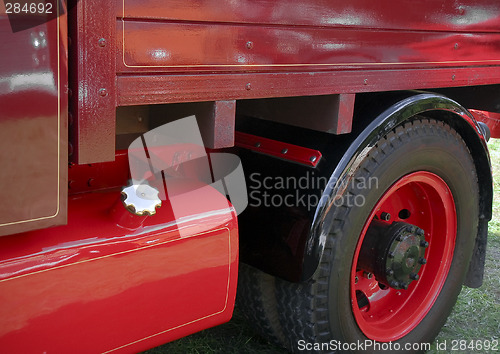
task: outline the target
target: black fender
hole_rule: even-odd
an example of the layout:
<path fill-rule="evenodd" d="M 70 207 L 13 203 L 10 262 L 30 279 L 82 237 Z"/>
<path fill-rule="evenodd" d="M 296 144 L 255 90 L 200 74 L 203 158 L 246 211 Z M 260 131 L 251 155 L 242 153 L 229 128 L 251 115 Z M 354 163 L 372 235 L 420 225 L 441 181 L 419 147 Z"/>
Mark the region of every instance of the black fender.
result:
<path fill-rule="evenodd" d="M 373 119 L 373 109 L 368 105 L 370 113 L 354 117 L 365 122 L 357 131 L 353 131 L 354 138 L 335 167 L 313 216 L 309 234 L 304 244 L 304 255 L 300 280 L 308 280 L 316 271 L 323 253 L 326 239 L 333 222 L 332 215 L 333 202 L 336 195 L 341 195 L 352 179 L 351 171 L 355 171 L 364 157 L 364 152 L 372 147 L 384 136 L 393 129 L 416 115 L 421 115 L 443 121 L 452 126 L 463 138 L 470 150 L 476 165 L 480 192 L 480 223 L 473 258 L 465 284 L 472 287 L 477 287 L 481 285 L 485 254 L 487 231 L 487 224 L 492 216 L 493 184 L 490 161 L 485 134 L 477 122 L 467 110 L 458 103 L 440 94 L 417 92 L 396 93 L 389 102 L 385 101 L 383 106 L 390 108 L 385 109 Z"/>

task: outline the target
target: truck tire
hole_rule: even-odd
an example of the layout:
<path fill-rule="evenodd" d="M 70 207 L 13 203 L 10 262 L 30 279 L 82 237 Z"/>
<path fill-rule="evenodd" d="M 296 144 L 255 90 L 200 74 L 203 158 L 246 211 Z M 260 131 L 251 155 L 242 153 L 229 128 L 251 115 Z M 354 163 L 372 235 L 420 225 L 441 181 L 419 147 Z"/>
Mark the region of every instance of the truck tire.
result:
<path fill-rule="evenodd" d="M 236 304 L 239 309 L 249 324 L 253 327 L 256 332 L 260 334 L 270 342 L 279 346 L 283 346 L 285 342 L 285 337 L 282 330 L 278 316 L 275 292 L 275 277 L 274 277 L 246 264 L 240 263 L 238 277 L 238 284 Z"/>
<path fill-rule="evenodd" d="M 419 117 L 413 119 L 394 129 L 369 150 L 353 173 L 353 178 L 341 196 L 342 200 L 334 210 L 334 223 L 327 237 L 324 251 L 318 269 L 309 281 L 297 284 L 277 279 L 276 284 L 278 311 L 289 351 L 314 352 L 358 351 L 359 347 L 352 345 L 367 340 L 378 347 L 364 347 L 366 353 L 381 348 L 385 353 L 390 351 L 389 341 L 408 352 L 419 352 L 419 347 L 404 347 L 415 343 L 430 343 L 434 340 L 450 313 L 460 292 L 473 251 L 479 216 L 479 192 L 475 166 L 468 148 L 457 132 L 443 122 Z M 372 185 L 366 185 L 371 177 Z"/>

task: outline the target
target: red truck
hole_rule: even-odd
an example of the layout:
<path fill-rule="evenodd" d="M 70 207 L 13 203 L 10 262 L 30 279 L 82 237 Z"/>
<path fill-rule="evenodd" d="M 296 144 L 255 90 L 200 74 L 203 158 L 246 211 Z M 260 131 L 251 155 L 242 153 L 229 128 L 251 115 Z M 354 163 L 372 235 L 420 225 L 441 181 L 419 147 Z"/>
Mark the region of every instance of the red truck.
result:
<path fill-rule="evenodd" d="M 497 0 L 390 1 L 262 0 L 129 0 L 0 1 L 0 182 L 0 352 L 138 352 L 227 321 L 232 317 L 237 288 L 244 312 L 267 337 L 295 352 L 301 343 L 356 342 L 392 343 L 402 346 L 432 342 L 451 311 L 463 284 L 478 288 L 482 282 L 488 224 L 492 216 L 492 177 L 486 140 L 499 136 L 500 96 L 500 5 Z M 238 211 L 236 199 L 186 170 L 192 155 L 189 145 L 163 150 L 163 144 L 147 145 L 149 132 L 193 115 L 212 168 L 217 154 L 238 157 L 246 177 L 245 205 Z M 144 197 L 131 175 L 133 142 L 142 142 L 144 159 L 163 166 L 156 174 L 144 175 L 159 199 Z M 170 196 L 172 182 L 183 192 Z M 145 200 L 153 203 L 147 209 L 138 206 Z"/>

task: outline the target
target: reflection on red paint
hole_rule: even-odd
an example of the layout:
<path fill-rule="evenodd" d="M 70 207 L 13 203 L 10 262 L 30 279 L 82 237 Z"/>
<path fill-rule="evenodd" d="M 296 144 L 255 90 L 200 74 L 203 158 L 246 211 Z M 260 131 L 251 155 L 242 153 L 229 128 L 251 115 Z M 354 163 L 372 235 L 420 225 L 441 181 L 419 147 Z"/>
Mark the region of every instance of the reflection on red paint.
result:
<path fill-rule="evenodd" d="M 92 352 L 112 350 L 123 346 L 126 351 L 142 350 L 226 321 L 231 317 L 235 295 L 237 267 L 237 228 L 234 210 L 228 206 L 227 200 L 214 189 L 205 188 L 199 199 L 225 202 L 226 209 L 210 209 L 210 203 L 204 203 L 192 209 L 193 200 L 186 200 L 183 209 L 195 211 L 183 219 L 175 221 L 167 203 L 145 222 L 144 226 L 134 231 L 123 229 L 113 223 L 109 210 L 119 196 L 119 192 L 96 192 L 71 197 L 69 205 L 69 225 L 60 227 L 0 238 L 0 292 L 2 300 L 0 307 L 0 347 L 9 352 L 31 352 L 36 351 L 61 352 L 73 351 Z"/>

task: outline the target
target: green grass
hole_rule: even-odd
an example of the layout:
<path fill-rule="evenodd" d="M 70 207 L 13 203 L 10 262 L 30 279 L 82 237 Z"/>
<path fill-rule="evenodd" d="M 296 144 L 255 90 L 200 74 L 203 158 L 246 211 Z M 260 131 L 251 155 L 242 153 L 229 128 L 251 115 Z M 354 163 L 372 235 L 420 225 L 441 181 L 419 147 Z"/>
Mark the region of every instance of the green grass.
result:
<path fill-rule="evenodd" d="M 498 263 L 500 259 L 500 140 L 492 139 L 489 144 L 495 180 L 494 185 L 495 190 L 493 212 L 493 219 L 489 225 L 488 246 L 483 287 L 477 289 L 463 288 L 453 311 L 438 337 L 436 341 L 442 343 L 446 341 L 449 349 L 453 340 L 483 340 L 500 339 L 500 275 L 498 271 Z M 160 353 L 254 353 L 268 354 L 286 352 L 280 348 L 268 343 L 251 329 L 241 316 L 236 309 L 233 319 L 228 323 L 190 336 L 148 351 L 147 354 Z M 435 343 L 429 353 L 439 353 L 452 352 L 438 350 Z M 481 351 L 466 350 L 459 353 L 469 352 L 476 353 Z"/>
<path fill-rule="evenodd" d="M 287 353 L 287 351 L 271 344 L 254 332 L 248 325 L 236 309 L 231 321 L 227 323 L 192 335 L 150 350 L 145 353 L 150 354 L 170 354 L 172 353 L 187 354 L 225 353 L 223 354 L 252 353 L 266 354 L 283 353 Z"/>

